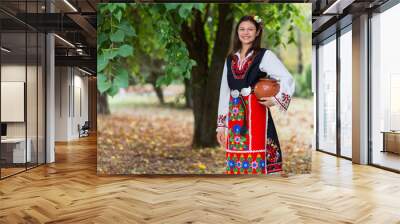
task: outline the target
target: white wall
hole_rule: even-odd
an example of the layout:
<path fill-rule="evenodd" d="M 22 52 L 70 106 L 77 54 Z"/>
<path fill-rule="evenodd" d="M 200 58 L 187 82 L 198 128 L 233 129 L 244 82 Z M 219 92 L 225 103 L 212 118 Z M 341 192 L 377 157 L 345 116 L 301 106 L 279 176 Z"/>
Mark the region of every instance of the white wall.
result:
<path fill-rule="evenodd" d="M 25 77 L 26 73 L 25 69 L 27 68 L 28 74 L 34 70 L 36 71 L 36 67 L 30 66 L 25 67 L 25 65 L 11 64 L 3 64 L 1 67 L 1 81 L 8 82 L 25 82 Z M 7 124 L 7 137 L 25 137 L 25 122 L 11 122 Z M 32 98 L 36 98 L 36 89 L 31 93 L 29 88 L 27 94 L 28 100 L 27 98 L 27 103 L 33 102 Z M 27 116 L 29 122 L 36 120 L 36 114 L 29 114 L 28 112 Z M 1 110 L 7 110 L 7 108 L 1 108 Z M 32 125 L 29 125 L 28 128 L 33 127 Z M 36 85 L 36 82 L 33 84 Z M 36 107 L 36 103 L 34 106 Z M 32 106 L 34 105 L 29 105 Z"/>
<path fill-rule="evenodd" d="M 68 95 L 70 79 L 68 75 L 68 67 L 56 67 L 55 70 L 55 141 L 68 141 L 68 115 L 69 117 L 68 110 L 69 106 L 68 102 L 69 98 Z"/>
<path fill-rule="evenodd" d="M 18 81 L 25 82 L 26 69 L 25 64 L 23 65 L 14 64 L 11 64 L 7 65 L 2 65 L 1 68 L 1 81 Z M 10 137 L 25 137 L 25 122 L 10 122 L 12 123 L 7 123 L 7 136 Z M 7 108 L 1 108 L 1 110 L 7 110 Z"/>
<path fill-rule="evenodd" d="M 70 67 L 56 67 L 56 87 L 55 100 L 56 132 L 55 141 L 68 141 L 79 138 L 78 128 L 78 124 L 82 126 L 88 119 L 88 78 L 81 72 L 78 69 Z"/>

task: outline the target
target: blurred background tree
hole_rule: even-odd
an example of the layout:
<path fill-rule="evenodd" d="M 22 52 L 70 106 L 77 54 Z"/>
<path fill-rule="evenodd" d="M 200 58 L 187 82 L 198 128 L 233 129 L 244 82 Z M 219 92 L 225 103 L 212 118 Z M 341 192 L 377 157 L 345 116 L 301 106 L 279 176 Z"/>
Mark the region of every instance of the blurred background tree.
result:
<path fill-rule="evenodd" d="M 307 97 L 311 96 L 311 69 L 307 72 L 303 71 L 311 62 L 311 4 L 254 4 L 250 3 L 230 4 L 192 3 L 141 4 L 129 3 L 99 4 L 98 17 L 98 36 L 97 40 L 99 107 L 99 112 L 109 113 L 106 95 L 115 96 L 121 88 L 125 88 L 132 84 L 143 83 L 151 83 L 161 103 L 164 103 L 162 86 L 178 82 L 185 86 L 185 98 L 186 106 L 193 109 L 194 119 L 194 128 L 193 147 L 207 147 L 216 145 L 215 135 L 219 88 L 225 59 L 230 50 L 235 25 L 240 18 L 245 15 L 257 15 L 262 18 L 264 26 L 263 46 L 272 50 L 282 59 L 296 79 L 296 96 Z"/>

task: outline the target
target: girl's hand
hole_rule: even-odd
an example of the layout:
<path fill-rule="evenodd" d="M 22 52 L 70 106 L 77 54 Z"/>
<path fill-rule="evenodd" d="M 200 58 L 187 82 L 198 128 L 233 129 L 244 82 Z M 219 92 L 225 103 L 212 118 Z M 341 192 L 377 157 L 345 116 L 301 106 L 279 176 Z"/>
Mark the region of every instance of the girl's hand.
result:
<path fill-rule="evenodd" d="M 217 138 L 217 140 L 221 147 L 224 148 L 226 141 L 225 134 L 225 130 L 223 129 L 218 131 L 216 136 Z"/>
<path fill-rule="evenodd" d="M 274 102 L 273 97 L 263 97 L 259 99 L 258 102 L 266 107 L 271 107 L 275 105 L 275 100 Z"/>

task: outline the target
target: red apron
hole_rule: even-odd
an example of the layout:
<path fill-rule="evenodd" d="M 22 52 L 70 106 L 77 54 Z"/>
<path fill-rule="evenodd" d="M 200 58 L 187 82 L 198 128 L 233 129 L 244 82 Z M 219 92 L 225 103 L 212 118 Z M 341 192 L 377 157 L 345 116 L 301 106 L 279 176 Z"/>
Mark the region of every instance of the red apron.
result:
<path fill-rule="evenodd" d="M 228 130 L 226 142 L 226 174 L 263 174 L 282 171 L 282 160 L 280 147 L 276 132 L 271 115 L 267 108 L 263 105 L 257 102 L 257 99 L 253 92 L 249 95 L 245 96 L 241 95 L 235 98 L 231 95 L 229 103 L 228 122 Z"/>

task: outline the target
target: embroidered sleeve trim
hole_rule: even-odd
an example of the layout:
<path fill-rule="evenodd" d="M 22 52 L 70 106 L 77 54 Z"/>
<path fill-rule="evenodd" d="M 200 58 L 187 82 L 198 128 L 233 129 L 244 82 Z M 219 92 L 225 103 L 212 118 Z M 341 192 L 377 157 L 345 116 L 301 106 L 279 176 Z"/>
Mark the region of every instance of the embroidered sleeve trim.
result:
<path fill-rule="evenodd" d="M 280 96 L 274 96 L 275 100 L 278 104 L 281 110 L 286 111 L 287 111 L 289 104 L 291 100 L 291 99 L 290 95 L 286 94 L 282 92 Z"/>
<path fill-rule="evenodd" d="M 217 125 L 217 127 L 227 127 L 226 122 L 226 114 L 222 114 L 218 116 Z"/>

